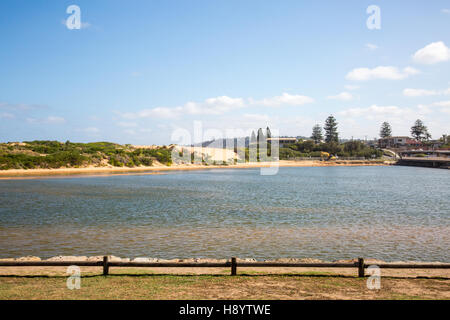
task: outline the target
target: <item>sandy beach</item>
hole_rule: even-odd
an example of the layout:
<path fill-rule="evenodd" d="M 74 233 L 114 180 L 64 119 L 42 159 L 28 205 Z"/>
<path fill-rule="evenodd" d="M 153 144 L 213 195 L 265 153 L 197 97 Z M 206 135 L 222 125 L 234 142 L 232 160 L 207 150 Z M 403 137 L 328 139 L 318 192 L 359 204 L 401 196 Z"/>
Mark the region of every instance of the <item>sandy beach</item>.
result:
<path fill-rule="evenodd" d="M 105 175 L 112 174 L 116 175 L 121 174 L 125 175 L 134 174 L 160 174 L 166 171 L 181 171 L 194 170 L 217 169 L 239 169 L 258 168 L 276 166 L 276 163 L 261 163 L 254 162 L 230 165 L 209 165 L 187 164 L 167 166 L 163 165 L 148 166 L 132 167 L 134 168 L 124 167 L 115 167 L 111 166 L 97 167 L 92 166 L 88 167 L 78 168 L 39 169 L 13 169 L 0 171 L 0 180 L 15 179 L 26 179 L 44 176 L 53 176 L 58 175 L 65 176 L 70 175 L 85 176 Z M 308 160 L 298 161 L 280 160 L 278 164 L 281 167 L 317 167 L 340 166 L 383 166 L 390 165 L 393 163 L 386 161 L 372 160 L 349 160 L 327 161 Z"/>

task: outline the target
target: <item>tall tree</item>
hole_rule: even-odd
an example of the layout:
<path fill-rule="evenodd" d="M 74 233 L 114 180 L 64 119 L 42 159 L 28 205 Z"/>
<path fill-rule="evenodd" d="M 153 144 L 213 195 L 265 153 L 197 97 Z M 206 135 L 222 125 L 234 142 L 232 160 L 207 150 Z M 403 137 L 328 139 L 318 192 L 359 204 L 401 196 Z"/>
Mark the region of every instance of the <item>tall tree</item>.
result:
<path fill-rule="evenodd" d="M 312 132 L 311 139 L 313 139 L 316 144 L 320 143 L 323 139 L 323 135 L 322 128 L 319 124 L 317 124 L 313 127 Z"/>
<path fill-rule="evenodd" d="M 257 132 L 257 140 L 260 141 L 264 141 L 265 139 L 265 137 L 262 129 L 260 127 Z"/>
<path fill-rule="evenodd" d="M 411 128 L 411 133 L 413 137 L 417 140 L 423 141 L 425 140 L 429 140 L 431 137 L 426 126 L 424 124 L 420 119 L 417 119 L 414 124 Z"/>
<path fill-rule="evenodd" d="M 266 136 L 267 138 L 271 138 L 271 132 L 268 126 L 267 125 L 266 132 Z"/>
<path fill-rule="evenodd" d="M 259 128 L 257 132 L 257 159 L 258 161 L 262 161 L 264 154 L 261 154 L 260 149 L 265 147 L 267 149 L 266 144 L 265 136 L 263 132 L 262 128 Z M 260 144 L 261 142 L 261 146 Z"/>
<path fill-rule="evenodd" d="M 267 143 L 267 156 L 271 157 L 271 143 L 269 140 Z M 266 132 L 266 138 L 269 139 L 271 138 L 271 132 L 268 126 L 267 125 Z"/>
<path fill-rule="evenodd" d="M 392 135 L 392 129 L 389 123 L 387 122 L 383 122 L 381 126 L 380 133 L 380 137 L 383 138 L 391 137 Z"/>
<path fill-rule="evenodd" d="M 337 124 L 336 120 L 333 115 L 331 115 L 326 119 L 324 127 L 325 133 L 325 141 L 328 143 L 333 142 L 337 142 L 339 141 L 337 128 L 338 122 Z"/>
<path fill-rule="evenodd" d="M 256 143 L 257 139 L 256 138 L 255 132 L 253 131 L 252 131 L 250 140 L 250 144 L 255 143 Z"/>

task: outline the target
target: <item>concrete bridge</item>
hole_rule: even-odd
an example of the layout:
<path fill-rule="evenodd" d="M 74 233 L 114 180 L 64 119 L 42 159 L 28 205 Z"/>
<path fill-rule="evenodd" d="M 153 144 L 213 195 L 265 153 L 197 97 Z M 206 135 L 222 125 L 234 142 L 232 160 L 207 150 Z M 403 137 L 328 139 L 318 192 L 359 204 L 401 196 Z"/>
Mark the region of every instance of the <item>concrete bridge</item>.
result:
<path fill-rule="evenodd" d="M 445 168 L 450 169 L 450 158 L 442 157 L 403 157 L 397 161 L 397 165 L 414 166 L 428 167 L 439 168 Z"/>

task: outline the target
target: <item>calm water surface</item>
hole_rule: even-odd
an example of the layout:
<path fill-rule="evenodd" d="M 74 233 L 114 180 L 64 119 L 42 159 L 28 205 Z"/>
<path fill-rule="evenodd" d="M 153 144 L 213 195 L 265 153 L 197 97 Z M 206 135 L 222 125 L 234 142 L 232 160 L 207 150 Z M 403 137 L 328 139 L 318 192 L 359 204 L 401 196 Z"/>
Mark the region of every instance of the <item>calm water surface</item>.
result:
<path fill-rule="evenodd" d="M 314 168 L 281 168 L 276 176 L 259 176 L 259 169 L 232 169 L 177 172 L 160 175 L 143 175 L 91 177 L 47 178 L 32 180 L 0 180 L 0 258 L 34 255 L 46 258 L 57 255 L 100 255 L 109 254 L 125 257 L 187 258 L 192 257 L 227 258 L 234 256 L 262 259 L 286 257 L 309 257 L 329 260 L 353 258 L 361 256 L 389 261 L 400 260 L 435 261 L 450 262 L 450 171 L 425 168 L 395 167 L 318 167 Z"/>

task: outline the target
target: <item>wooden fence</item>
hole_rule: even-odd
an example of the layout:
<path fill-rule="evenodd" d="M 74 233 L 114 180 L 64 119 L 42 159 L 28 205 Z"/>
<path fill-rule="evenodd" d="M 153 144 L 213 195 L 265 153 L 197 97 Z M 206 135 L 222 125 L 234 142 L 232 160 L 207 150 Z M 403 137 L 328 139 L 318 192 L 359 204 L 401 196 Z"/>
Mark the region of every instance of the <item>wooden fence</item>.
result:
<path fill-rule="evenodd" d="M 365 269 L 372 265 L 375 265 L 380 268 L 393 269 L 450 269 L 450 263 L 442 264 L 391 264 L 387 263 L 381 264 L 366 264 L 363 258 L 359 258 L 357 262 L 351 263 L 288 263 L 266 262 L 238 262 L 234 257 L 229 261 L 221 263 L 205 263 L 161 262 L 134 262 L 110 261 L 108 256 L 104 256 L 103 261 L 12 261 L 0 261 L 0 267 L 41 266 L 53 267 L 64 266 L 94 266 L 103 267 L 103 275 L 109 275 L 109 267 L 145 267 L 158 268 L 162 267 L 177 268 L 189 267 L 190 268 L 231 268 L 231 276 L 237 275 L 237 267 L 275 267 L 310 268 L 357 268 L 359 277 L 365 277 Z"/>

